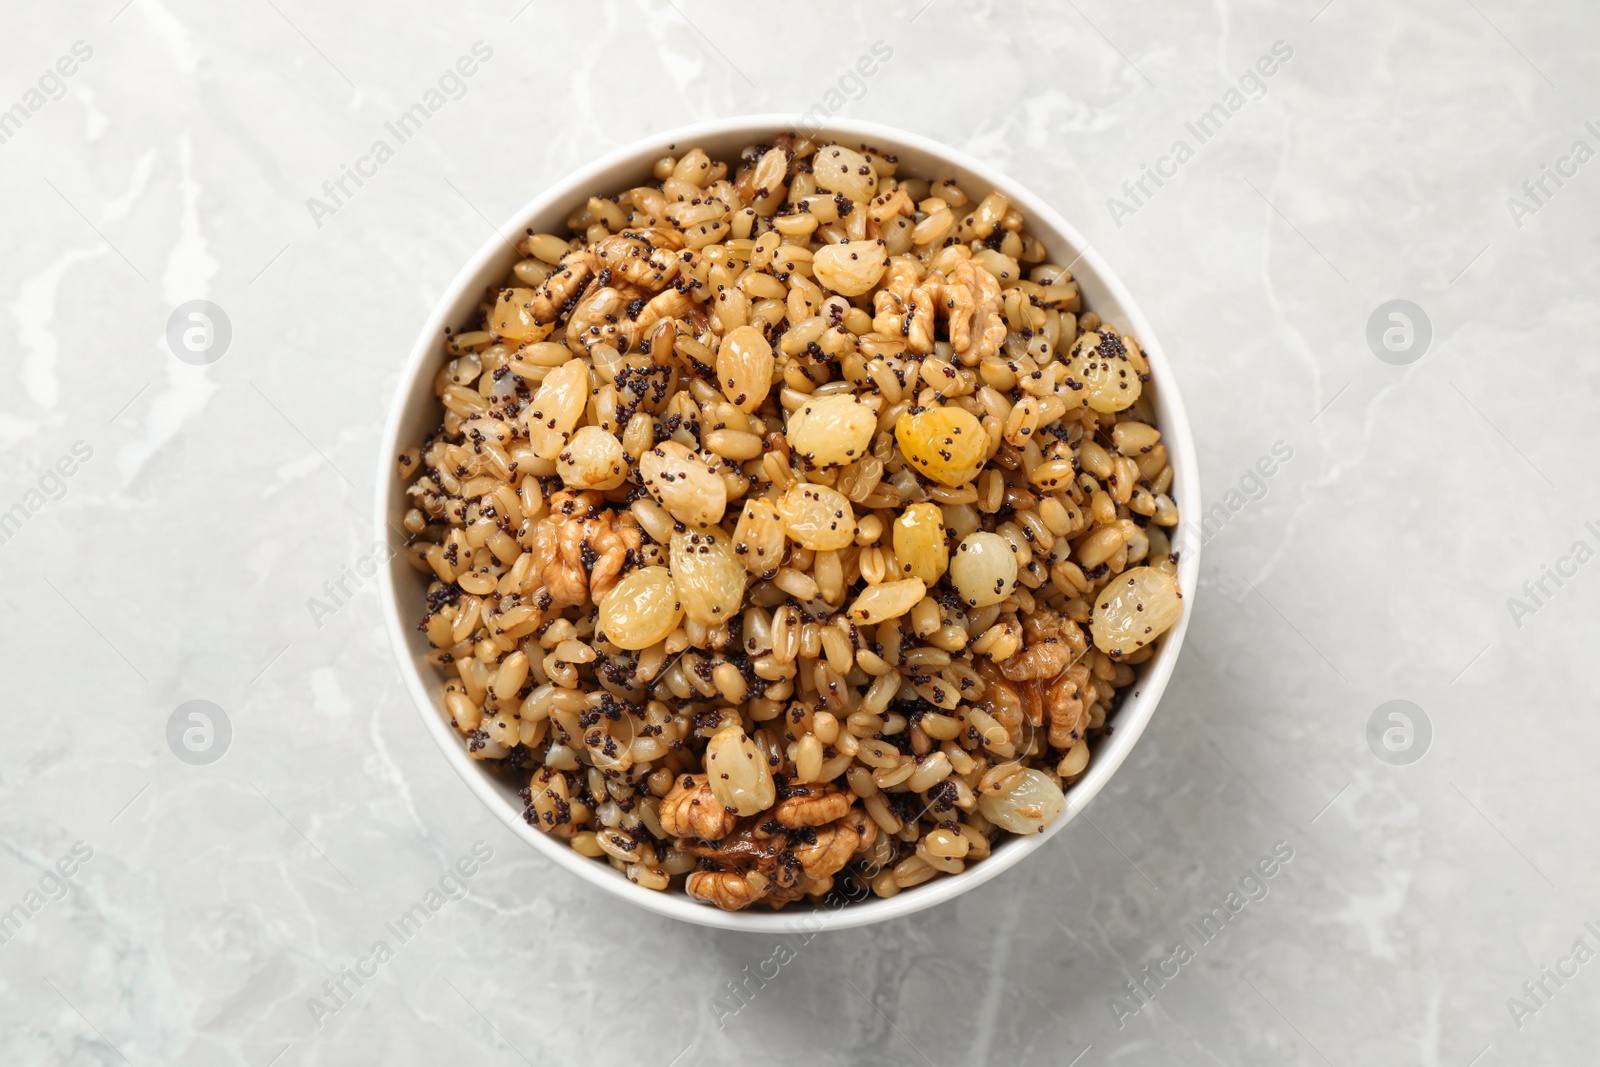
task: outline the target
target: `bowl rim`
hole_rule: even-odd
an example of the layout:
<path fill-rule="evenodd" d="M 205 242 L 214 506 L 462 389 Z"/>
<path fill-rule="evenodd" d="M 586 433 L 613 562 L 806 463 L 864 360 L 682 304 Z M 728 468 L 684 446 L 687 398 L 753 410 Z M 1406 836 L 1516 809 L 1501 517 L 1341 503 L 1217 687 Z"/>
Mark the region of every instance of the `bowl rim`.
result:
<path fill-rule="evenodd" d="M 611 170 L 654 160 L 675 146 L 747 133 L 755 144 L 777 131 L 797 129 L 798 115 L 778 113 L 745 115 L 689 124 L 652 134 L 610 152 L 557 181 L 515 211 L 506 224 L 490 235 L 441 293 L 427 317 L 396 384 L 380 443 L 374 517 L 377 542 L 389 548 L 387 564 L 379 567 L 378 585 L 386 631 L 407 689 L 431 737 L 466 785 L 511 831 L 554 864 L 603 891 L 659 915 L 704 926 L 759 934 L 846 929 L 905 916 L 946 902 L 999 876 L 1038 850 L 1085 809 L 1123 763 L 1148 724 L 1173 673 L 1193 611 L 1202 542 L 1193 518 L 1173 528 L 1174 547 L 1180 549 L 1179 578 L 1185 601 L 1183 613 L 1118 710 L 1114 731 L 1102 744 L 1088 772 L 1067 794 L 1067 810 L 1041 833 L 1013 841 L 960 874 L 947 876 L 888 898 L 870 897 L 829 909 L 727 912 L 695 902 L 683 893 L 648 890 L 527 824 L 480 763 L 473 760 L 441 712 L 441 702 L 414 662 L 408 624 L 403 620 L 393 575 L 402 567 L 404 542 L 387 520 L 395 495 L 405 491 L 392 460 L 402 450 L 399 433 L 420 391 L 427 388 L 452 307 L 496 260 L 509 257 L 504 233 L 518 233 L 533 219 L 595 189 Z M 1174 470 L 1174 486 L 1188 516 L 1202 515 L 1196 452 L 1188 417 L 1171 368 L 1153 328 L 1121 280 L 1082 234 L 1040 197 L 997 168 L 923 135 L 874 122 L 834 117 L 813 134 L 931 155 L 1006 194 L 1023 212 L 1063 237 L 1076 256 L 1069 265 L 1077 277 L 1089 276 L 1108 293 L 1151 364 L 1163 435 Z"/>

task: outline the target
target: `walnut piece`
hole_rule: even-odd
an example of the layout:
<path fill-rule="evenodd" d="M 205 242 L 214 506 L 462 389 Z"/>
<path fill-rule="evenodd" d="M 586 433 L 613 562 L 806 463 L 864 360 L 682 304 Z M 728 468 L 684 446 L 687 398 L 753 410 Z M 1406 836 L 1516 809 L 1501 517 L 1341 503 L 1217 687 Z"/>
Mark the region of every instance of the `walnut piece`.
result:
<path fill-rule="evenodd" d="M 642 535 L 631 514 L 602 508 L 603 499 L 598 492 L 562 490 L 551 497 L 551 512 L 537 522 L 532 539 L 533 569 L 555 603 L 574 606 L 586 603 L 592 590 L 595 601 L 603 597 L 615 584 L 629 561 L 629 555 L 642 547 Z"/>
<path fill-rule="evenodd" d="M 758 902 L 776 909 L 806 896 L 826 894 L 832 887 L 834 878 L 856 854 L 871 846 L 878 834 L 877 825 L 842 792 L 822 796 L 789 798 L 838 811 L 840 815 L 825 825 L 795 833 L 773 832 L 770 828 L 771 815 L 767 813 L 741 820 L 739 830 L 716 844 L 686 841 L 682 849 L 700 858 L 705 869 L 688 875 L 687 890 L 695 899 L 729 910 L 740 910 Z M 694 796 L 685 782 L 701 776 L 681 775 L 673 792 Z M 667 826 L 667 802 L 662 803 L 662 823 Z"/>
<path fill-rule="evenodd" d="M 704 774 L 686 774 L 679 777 L 660 805 L 658 815 L 663 831 L 675 837 L 719 841 L 732 833 L 738 821 L 738 816 L 724 808 L 716 799 Z"/>
<path fill-rule="evenodd" d="M 878 826 L 843 792 L 792 798 L 812 807 L 791 809 L 813 815 L 825 808 L 838 815 L 826 824 L 810 828 L 797 825 L 792 833 L 772 827 L 772 812 L 739 820 L 737 830 L 714 843 L 685 836 L 680 848 L 701 859 L 702 869 L 689 875 L 685 887 L 692 898 L 728 910 L 741 910 L 757 902 L 778 909 L 803 897 L 824 895 L 833 888 L 834 878 L 854 856 L 872 847 L 878 836 Z M 682 827 L 689 802 L 703 790 L 704 775 L 680 775 L 659 812 L 664 829 L 674 833 Z"/>
<path fill-rule="evenodd" d="M 585 284 L 598 270 L 598 260 L 593 252 L 584 249 L 567 254 L 562 259 L 558 268 L 537 291 L 530 307 L 536 321 L 542 323 L 554 323 L 567 301 L 581 292 Z"/>
<path fill-rule="evenodd" d="M 741 820 L 734 833 L 713 844 L 699 843 L 686 840 L 682 846 L 684 850 L 719 868 L 746 870 L 758 869 L 770 875 L 785 855 L 788 845 L 788 836 L 781 832 L 775 834 L 763 829 L 761 825 L 767 818 L 764 813 Z"/>
<path fill-rule="evenodd" d="M 696 900 L 713 905 L 725 911 L 741 911 L 766 895 L 768 887 L 763 879 L 757 879 L 755 885 L 744 873 L 733 871 L 702 870 L 691 872 L 686 879 L 685 886 L 688 895 Z"/>
<path fill-rule="evenodd" d="M 584 355 L 595 345 L 606 344 L 620 352 L 629 352 L 637 348 L 647 326 L 629 318 L 627 313 L 631 302 L 647 291 L 633 286 L 605 286 L 586 291 L 569 313 L 566 332 L 567 347 L 577 355 Z"/>
<path fill-rule="evenodd" d="M 859 840 L 855 850 L 857 854 L 863 853 L 872 847 L 876 841 L 879 831 L 877 824 L 861 807 L 852 807 L 843 822 L 856 832 Z"/>
<path fill-rule="evenodd" d="M 850 795 L 840 792 L 821 793 L 802 786 L 795 788 L 792 795 L 777 805 L 774 814 L 780 824 L 788 829 L 822 826 L 844 817 L 850 811 L 851 801 Z"/>
<path fill-rule="evenodd" d="M 809 895 L 823 896 L 832 890 L 834 882 L 833 877 L 817 878 L 802 876 L 794 885 L 787 888 L 770 890 L 760 902 L 775 909 L 780 909 L 787 904 Z"/>
<path fill-rule="evenodd" d="M 655 295 L 643 307 L 635 320 L 641 332 L 647 332 L 659 321 L 683 318 L 699 329 L 698 320 L 709 326 L 709 321 L 685 292 L 674 285 Z"/>
<path fill-rule="evenodd" d="M 653 246 L 644 235 L 644 231 L 628 231 L 622 234 L 605 238 L 594 247 L 602 267 L 611 270 L 612 276 L 643 288 L 653 293 L 659 291 L 676 276 L 680 263 L 678 257 L 667 250 Z"/>
<path fill-rule="evenodd" d="M 1081 738 L 1088 719 L 1085 688 L 1090 672 L 1086 665 L 1076 664 L 1066 670 L 1045 688 L 1043 696 L 1044 709 L 1050 720 L 1048 740 L 1051 746 L 1065 750 Z"/>
<path fill-rule="evenodd" d="M 960 260 L 952 267 L 949 278 L 943 289 L 943 303 L 947 310 L 950 340 L 962 363 L 970 367 L 998 354 L 1006 336 L 1008 327 L 1001 311 L 1001 289 L 998 281 L 987 269 L 968 260 Z"/>
<path fill-rule="evenodd" d="M 1025 683 L 1014 685 L 1004 681 L 997 680 L 990 684 L 983 700 L 975 705 L 986 711 L 1006 730 L 1007 740 L 1011 748 L 1008 752 L 996 746 L 995 751 L 1009 756 L 1025 745 L 1026 740 L 1043 721 L 1042 712 L 1037 703 L 1019 690 L 1027 690 L 1033 687 Z"/>
<path fill-rule="evenodd" d="M 1038 610 L 1022 618 L 1025 646 L 999 665 L 1000 672 L 1015 685 L 1029 719 L 1036 725 L 1049 718 L 1049 744 L 1064 750 L 1081 738 L 1087 722 L 1089 667 L 1079 661 L 1087 649 L 1087 638 L 1077 624 L 1062 614 L 1046 610 Z"/>
<path fill-rule="evenodd" d="M 646 226 L 630 227 L 622 232 L 622 236 L 640 240 L 653 249 L 681 250 L 685 247 L 684 234 L 674 226 L 669 223 L 665 228 L 657 226 Z"/>
<path fill-rule="evenodd" d="M 815 879 L 829 878 L 842 869 L 856 851 L 861 838 L 846 820 L 841 820 L 815 830 L 815 843 L 799 845 L 793 850 L 806 876 Z"/>
<path fill-rule="evenodd" d="M 688 889 L 696 898 L 729 910 L 737 910 L 773 893 L 791 889 L 803 876 L 802 864 L 789 847 L 789 837 L 783 833 L 773 833 L 761 827 L 768 817 L 763 813 L 743 820 L 734 834 L 713 845 L 686 840 L 682 846 L 683 850 L 700 858 L 705 869 L 697 874 L 737 874 L 741 879 L 698 879 L 701 893 Z M 688 878 L 691 887 L 697 883 L 694 873 Z"/>
<path fill-rule="evenodd" d="M 1029 681 L 1055 678 L 1087 650 L 1088 644 L 1082 629 L 1066 615 L 1040 608 L 1023 618 L 1024 647 L 1000 664 L 1001 673 L 1009 681 Z"/>
<path fill-rule="evenodd" d="M 943 276 L 936 271 L 924 282 L 920 282 L 916 262 L 904 257 L 895 257 L 891 261 L 884 287 L 875 294 L 873 328 L 875 332 L 903 338 L 911 354 L 926 355 L 934 350 L 934 312 L 940 302 Z"/>

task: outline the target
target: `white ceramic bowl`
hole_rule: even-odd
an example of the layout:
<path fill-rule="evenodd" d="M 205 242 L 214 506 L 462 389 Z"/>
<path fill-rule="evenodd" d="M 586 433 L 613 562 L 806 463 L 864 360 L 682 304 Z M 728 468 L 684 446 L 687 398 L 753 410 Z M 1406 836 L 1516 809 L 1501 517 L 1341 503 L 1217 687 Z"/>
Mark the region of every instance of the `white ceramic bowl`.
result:
<path fill-rule="evenodd" d="M 1113 719 L 1114 731 L 1097 742 L 1088 773 L 1069 791 L 1067 812 L 1041 834 L 1002 840 L 991 856 L 956 876 L 946 876 L 887 899 L 870 898 L 832 910 L 795 905 L 778 912 L 760 909 L 731 913 L 694 902 L 680 891 L 658 892 L 636 886 L 606 864 L 583 857 L 526 823 L 517 790 L 527 783 L 512 781 L 470 758 L 443 710 L 440 674 L 422 659 L 429 645 L 415 627 L 424 599 L 426 579 L 406 564 L 398 531 L 407 505 L 404 483 L 395 476 L 394 456 L 425 439 L 441 418 L 431 384 L 441 362 L 443 328 L 464 329 L 481 293 L 507 275 L 515 255 L 497 235 L 489 239 L 453 281 L 425 322 L 402 374 L 382 441 L 377 480 L 376 532 L 392 554 L 378 581 L 388 628 L 404 679 L 429 731 L 449 763 L 479 798 L 516 834 L 558 866 L 606 892 L 664 916 L 715 927 L 756 932 L 793 930 L 804 912 L 812 926 L 841 929 L 903 916 L 948 900 L 986 882 L 1043 847 L 1095 796 L 1121 765 L 1149 721 L 1173 671 L 1192 611 L 1201 545 L 1187 522 L 1174 532 L 1174 546 L 1182 549 L 1178 577 L 1186 596 L 1184 614 L 1147 664 Z M 850 145 L 869 144 L 898 155 L 902 173 L 927 178 L 955 177 L 975 198 L 1000 189 L 1025 216 L 1030 230 L 1048 247 L 1052 261 L 1071 266 L 1087 307 L 1138 339 L 1151 363 L 1158 420 L 1175 472 L 1174 496 L 1187 516 L 1200 515 L 1199 479 L 1190 427 L 1160 343 L 1124 286 L 1083 238 L 1043 200 L 985 164 L 924 137 L 876 124 L 838 119 L 819 134 Z M 560 232 L 567 216 L 595 192 L 612 192 L 648 181 L 654 159 L 698 145 L 717 159 L 733 159 L 744 146 L 765 142 L 794 125 L 794 116 L 756 115 L 714 121 L 667 131 L 605 156 L 535 197 L 502 227 L 502 232 Z"/>

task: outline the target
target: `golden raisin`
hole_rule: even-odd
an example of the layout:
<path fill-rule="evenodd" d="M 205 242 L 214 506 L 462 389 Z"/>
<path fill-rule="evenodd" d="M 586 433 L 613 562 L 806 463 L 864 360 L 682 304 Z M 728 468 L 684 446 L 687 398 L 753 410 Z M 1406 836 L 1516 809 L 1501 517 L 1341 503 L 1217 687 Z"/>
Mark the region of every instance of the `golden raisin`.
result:
<path fill-rule="evenodd" d="M 978 418 L 963 408 L 942 404 L 914 414 L 910 412 L 901 415 L 896 423 L 895 433 L 899 447 L 914 471 L 942 485 L 959 487 L 971 480 L 987 455 L 989 440 Z"/>

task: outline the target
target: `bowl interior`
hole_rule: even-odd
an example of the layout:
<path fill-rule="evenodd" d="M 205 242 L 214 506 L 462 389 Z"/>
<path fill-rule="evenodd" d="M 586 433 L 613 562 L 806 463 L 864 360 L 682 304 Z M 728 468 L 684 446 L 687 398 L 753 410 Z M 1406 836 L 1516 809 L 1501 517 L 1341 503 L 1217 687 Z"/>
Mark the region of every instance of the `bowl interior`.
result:
<path fill-rule="evenodd" d="M 1043 845 L 1104 786 L 1142 732 L 1172 672 L 1192 612 L 1200 545 L 1188 522 L 1171 531 L 1186 602 L 1183 616 L 1142 670 L 1110 721 L 1116 729 L 1095 741 L 1090 769 L 1068 793 L 1068 811 L 1042 834 L 1000 841 L 991 857 L 954 876 L 947 876 L 887 899 L 870 898 L 834 908 L 795 905 L 780 912 L 725 912 L 690 901 L 684 894 L 641 889 L 607 865 L 584 858 L 525 823 L 517 791 L 527 783 L 471 759 L 443 709 L 440 673 L 422 659 L 429 645 L 415 627 L 428 580 L 405 562 L 402 518 L 408 505 L 404 482 L 395 476 L 393 456 L 431 434 L 442 413 L 431 386 L 442 359 L 443 329 L 465 329 L 484 290 L 501 282 L 518 256 L 503 238 L 492 237 L 449 287 L 423 329 L 399 382 L 380 457 L 377 499 L 378 534 L 391 551 L 379 580 L 386 621 L 407 685 L 434 739 L 470 788 L 516 833 L 571 873 L 650 910 L 700 924 L 750 931 L 780 931 L 823 922 L 830 928 L 845 928 L 906 914 L 951 898 L 997 875 Z M 919 136 L 868 123 L 837 121 L 815 136 L 850 145 L 868 144 L 899 156 L 901 173 L 931 179 L 953 177 L 976 198 L 998 189 L 1026 216 L 1029 230 L 1049 248 L 1051 261 L 1070 266 L 1088 308 L 1139 340 L 1151 362 L 1154 405 L 1174 469 L 1174 498 L 1186 515 L 1199 515 L 1198 475 L 1189 425 L 1158 340 L 1124 288 L 1077 231 L 1032 193 L 974 160 Z M 500 232 L 563 232 L 566 217 L 595 192 L 611 193 L 648 181 L 654 159 L 698 145 L 715 158 L 732 159 L 742 150 L 794 127 L 794 116 L 754 116 L 674 130 L 642 141 L 580 170 L 521 209 Z"/>

